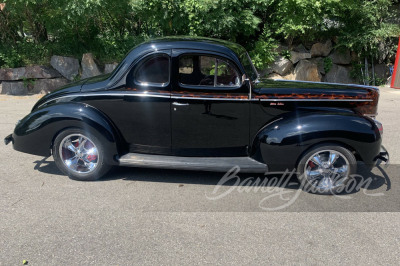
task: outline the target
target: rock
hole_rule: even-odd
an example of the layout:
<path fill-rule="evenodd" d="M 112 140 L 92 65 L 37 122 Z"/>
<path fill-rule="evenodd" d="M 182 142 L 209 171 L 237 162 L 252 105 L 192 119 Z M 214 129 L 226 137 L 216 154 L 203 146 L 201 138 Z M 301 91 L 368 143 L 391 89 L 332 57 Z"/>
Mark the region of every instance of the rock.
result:
<path fill-rule="evenodd" d="M 307 60 L 301 60 L 297 65 L 294 71 L 295 77 L 296 80 L 311 81 L 313 81 L 320 82 L 322 77 L 318 69 L 318 65 Z"/>
<path fill-rule="evenodd" d="M 387 79 L 390 75 L 389 67 L 388 67 L 384 64 L 377 64 L 379 65 L 375 65 L 375 77 L 378 78 L 385 80 L 387 80 Z"/>
<path fill-rule="evenodd" d="M 32 66 L 17 68 L 0 69 L 0 80 L 4 80 L 13 81 L 27 79 L 39 79 L 54 78 L 62 76 L 54 69 L 50 67 L 45 66 L 41 66 L 35 65 L 36 66 Z"/>
<path fill-rule="evenodd" d="M 332 50 L 332 42 L 329 40 L 324 43 L 314 43 L 316 44 L 312 45 L 311 52 L 311 57 L 317 57 L 321 56 L 325 57 L 329 55 Z"/>
<path fill-rule="evenodd" d="M 81 65 L 82 65 L 82 79 L 83 79 L 95 76 L 101 75 L 101 72 L 99 68 L 94 59 L 93 54 L 89 53 L 85 53 L 87 54 L 83 54 Z"/>
<path fill-rule="evenodd" d="M 266 77 L 271 74 L 273 73 L 273 71 L 271 67 L 270 66 L 264 69 L 259 72 L 261 78 L 262 77 Z"/>
<path fill-rule="evenodd" d="M 274 63 L 272 67 L 273 72 L 274 72 L 282 76 L 288 73 L 293 67 L 293 65 L 291 61 L 283 57 L 279 56 L 275 62 Z"/>
<path fill-rule="evenodd" d="M 296 80 L 295 75 L 293 70 L 292 72 L 291 72 L 288 74 L 284 76 L 283 75 L 283 79 L 288 80 Z"/>
<path fill-rule="evenodd" d="M 288 51 L 289 50 L 288 46 L 280 44 L 279 44 L 277 48 L 276 47 L 275 52 L 279 53 L 279 54 L 284 51 Z"/>
<path fill-rule="evenodd" d="M 305 48 L 303 44 L 299 44 L 298 46 L 293 49 L 293 51 L 301 53 L 309 53 L 309 51 Z"/>
<path fill-rule="evenodd" d="M 14 95 L 27 95 L 28 93 L 28 89 L 24 84 L 24 82 L 3 82 L 2 85 L 2 89 L 1 94 Z"/>
<path fill-rule="evenodd" d="M 301 60 L 307 59 L 311 58 L 311 54 L 307 52 L 299 52 L 291 51 L 290 54 L 291 54 L 290 61 L 294 64 L 295 64 Z"/>
<path fill-rule="evenodd" d="M 55 79 L 40 79 L 35 81 L 32 91 L 32 93 L 46 93 L 51 92 L 67 84 L 68 84 L 68 80 L 64 78 L 57 78 Z"/>
<path fill-rule="evenodd" d="M 118 65 L 118 63 L 113 63 L 109 64 L 105 64 L 104 70 L 104 74 L 107 74 L 112 72 Z"/>
<path fill-rule="evenodd" d="M 69 57 L 57 56 L 55 55 L 51 57 L 51 62 L 50 62 L 53 68 L 57 70 L 61 75 L 69 80 L 74 80 L 74 79 L 79 73 L 79 60 L 74 58 Z"/>
<path fill-rule="evenodd" d="M 0 69 L 0 80 L 10 81 L 23 80 L 21 79 L 25 76 L 26 70 L 25 66 L 20 68 L 6 68 Z"/>
<path fill-rule="evenodd" d="M 317 65 L 318 69 L 321 74 L 325 75 L 325 65 L 324 58 L 320 57 L 315 58 L 309 59 L 309 61 Z"/>
<path fill-rule="evenodd" d="M 37 79 L 45 79 L 61 77 L 60 73 L 54 69 L 50 67 L 44 66 L 40 66 L 36 65 L 34 66 L 30 66 L 26 67 L 26 71 L 25 76 L 24 78 Z"/>
<path fill-rule="evenodd" d="M 271 74 L 267 76 L 268 79 L 277 80 L 282 80 L 284 79 L 281 75 L 274 73 Z"/>
<path fill-rule="evenodd" d="M 351 63 L 351 55 L 349 50 L 347 48 L 345 51 L 341 51 L 335 50 L 333 54 L 330 55 L 330 59 L 331 58 L 333 63 L 336 64 L 343 65 L 347 65 Z"/>
<path fill-rule="evenodd" d="M 353 81 L 350 76 L 350 72 L 348 68 L 335 64 L 333 64 L 331 69 L 325 76 L 325 81 L 327 82 L 336 83 L 340 83 L 349 84 L 354 83 L 354 79 Z"/>

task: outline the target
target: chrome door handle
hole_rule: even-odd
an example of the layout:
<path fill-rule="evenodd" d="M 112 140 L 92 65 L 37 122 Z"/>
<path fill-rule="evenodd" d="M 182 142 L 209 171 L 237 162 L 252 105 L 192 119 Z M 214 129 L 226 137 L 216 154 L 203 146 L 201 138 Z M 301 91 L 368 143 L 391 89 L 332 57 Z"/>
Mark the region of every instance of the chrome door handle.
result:
<path fill-rule="evenodd" d="M 190 103 L 185 103 L 173 102 L 172 104 L 176 106 L 188 106 L 189 104 Z"/>

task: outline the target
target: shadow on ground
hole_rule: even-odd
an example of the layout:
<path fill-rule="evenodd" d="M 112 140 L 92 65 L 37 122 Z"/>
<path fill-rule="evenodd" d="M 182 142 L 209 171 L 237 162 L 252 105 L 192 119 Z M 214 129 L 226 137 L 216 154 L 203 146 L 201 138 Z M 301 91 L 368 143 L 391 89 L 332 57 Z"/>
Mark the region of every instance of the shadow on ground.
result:
<path fill-rule="evenodd" d="M 150 182 L 161 182 L 183 184 L 209 185 L 213 186 L 217 185 L 228 186 L 254 186 L 258 184 L 258 186 L 281 187 L 288 189 L 299 190 L 300 184 L 296 176 L 289 171 L 285 174 L 270 174 L 266 175 L 260 174 L 253 174 L 237 173 L 238 178 L 231 178 L 224 182 L 220 182 L 225 173 L 175 170 L 144 168 L 119 167 L 115 167 L 98 182 L 108 182 L 119 179 L 127 181 Z M 376 190 L 380 188 L 386 191 L 391 190 L 391 181 L 389 175 L 399 173 L 399 167 L 391 166 L 387 169 L 378 166 L 370 172 L 364 164 L 359 163 L 357 174 L 355 177 L 355 184 L 348 190 L 341 194 L 351 194 L 358 193 L 361 189 L 370 190 Z M 64 175 L 57 167 L 51 158 L 46 157 L 41 160 L 35 161 L 34 169 L 41 172 L 53 175 Z M 286 178 L 286 182 L 281 180 Z"/>

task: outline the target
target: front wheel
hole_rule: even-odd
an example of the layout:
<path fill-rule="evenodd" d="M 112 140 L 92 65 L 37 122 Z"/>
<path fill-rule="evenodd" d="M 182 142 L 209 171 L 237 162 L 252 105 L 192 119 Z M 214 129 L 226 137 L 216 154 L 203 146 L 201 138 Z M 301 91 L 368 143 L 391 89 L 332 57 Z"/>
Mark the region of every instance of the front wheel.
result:
<path fill-rule="evenodd" d="M 111 167 L 104 162 L 105 150 L 102 144 L 96 136 L 80 129 L 75 128 L 73 129 L 68 129 L 61 132 L 55 139 L 52 152 L 53 152 L 54 161 L 59 169 L 70 177 L 71 179 L 83 181 L 90 181 L 97 180 L 103 176 Z"/>
<path fill-rule="evenodd" d="M 342 146 L 334 145 L 320 145 L 307 152 L 301 159 L 297 167 L 298 176 L 301 186 L 305 191 L 318 194 L 334 194 L 341 193 L 352 177 L 352 175 L 356 173 L 357 167 L 357 162 L 355 157 L 352 152 Z"/>

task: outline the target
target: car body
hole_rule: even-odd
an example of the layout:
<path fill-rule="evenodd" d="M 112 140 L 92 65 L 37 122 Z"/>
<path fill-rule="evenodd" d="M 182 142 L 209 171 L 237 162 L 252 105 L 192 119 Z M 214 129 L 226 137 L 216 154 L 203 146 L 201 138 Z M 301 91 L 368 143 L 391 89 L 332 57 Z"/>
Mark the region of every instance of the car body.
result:
<path fill-rule="evenodd" d="M 38 101 L 30 113 L 17 124 L 13 134 L 6 138 L 6 142 L 12 141 L 15 150 L 48 157 L 52 152 L 58 167 L 72 177 L 83 180 L 97 179 L 107 171 L 95 172 L 94 169 L 115 165 L 213 171 L 226 171 L 236 165 L 244 172 L 284 171 L 298 167 L 305 155 L 314 151 L 322 151 L 315 158 L 325 157 L 325 168 L 317 161 L 320 179 L 327 179 L 328 174 L 347 164 L 346 175 L 355 171 L 354 160 L 359 160 L 372 167 L 381 159 L 386 160 L 388 156 L 381 144 L 381 124 L 375 120 L 380 90 L 368 86 L 260 79 L 245 49 L 240 45 L 217 39 L 185 37 L 167 37 L 146 42 L 134 48 L 111 74 L 82 80 L 47 95 Z M 303 172 L 316 164 L 311 157 Z M 337 159 L 342 160 L 341 167 L 332 167 Z M 84 166 L 91 165 L 92 169 L 82 170 Z M 70 163 L 77 164 L 74 169 L 69 168 Z"/>

